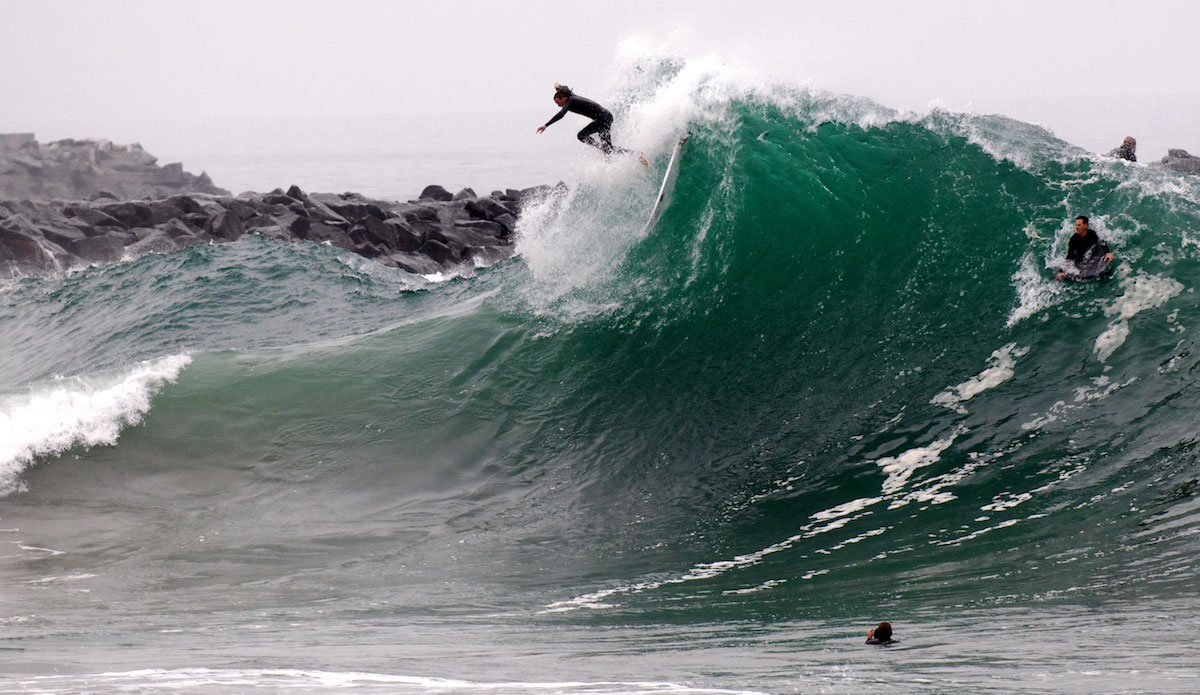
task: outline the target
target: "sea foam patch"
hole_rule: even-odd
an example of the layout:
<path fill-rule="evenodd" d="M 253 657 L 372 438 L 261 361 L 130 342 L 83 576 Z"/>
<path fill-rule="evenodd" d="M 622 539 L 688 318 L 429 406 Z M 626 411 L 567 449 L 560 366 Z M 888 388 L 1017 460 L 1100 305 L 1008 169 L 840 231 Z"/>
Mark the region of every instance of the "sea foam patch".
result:
<path fill-rule="evenodd" d="M 875 462 L 887 476 L 883 486 L 883 494 L 889 495 L 899 492 L 907 483 L 916 471 L 936 463 L 944 451 L 950 447 L 964 429 L 958 428 L 945 437 L 923 447 L 915 447 L 893 457 L 884 457 Z"/>
<path fill-rule="evenodd" d="M 1129 319 L 1144 311 L 1160 306 L 1183 291 L 1183 285 L 1176 280 L 1143 273 L 1139 273 L 1122 281 L 1125 292 L 1106 311 L 1107 315 L 1115 317 L 1106 330 L 1097 337 L 1093 350 L 1101 362 L 1106 361 L 1126 340 L 1130 334 Z"/>
<path fill-rule="evenodd" d="M 992 352 L 989 361 L 989 366 L 977 375 L 940 393 L 930 402 L 965 414 L 966 410 L 961 404 L 977 395 L 1011 379 L 1015 374 L 1015 360 L 1024 356 L 1028 351 L 1028 347 L 1018 347 L 1014 342 Z"/>
<path fill-rule="evenodd" d="M 0 496 L 19 489 L 19 474 L 38 457 L 58 454 L 74 446 L 112 445 L 116 442 L 122 429 L 139 423 L 149 409 L 152 396 L 167 382 L 173 382 L 191 359 L 189 355 L 176 355 L 142 362 L 128 369 L 104 374 L 61 378 L 31 386 L 27 392 L 0 394 Z"/>

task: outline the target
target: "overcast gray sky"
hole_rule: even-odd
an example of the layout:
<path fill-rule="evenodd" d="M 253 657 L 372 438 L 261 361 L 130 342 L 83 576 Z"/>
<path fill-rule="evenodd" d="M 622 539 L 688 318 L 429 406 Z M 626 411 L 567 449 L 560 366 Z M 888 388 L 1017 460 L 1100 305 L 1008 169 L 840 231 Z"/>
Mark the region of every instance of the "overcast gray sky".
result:
<path fill-rule="evenodd" d="M 233 116 L 431 112 L 545 111 L 548 85 L 555 80 L 586 86 L 605 84 L 619 42 L 635 34 L 652 43 L 668 42 L 683 55 L 712 55 L 790 82 L 872 97 L 890 106 L 922 110 L 935 101 L 949 108 L 996 112 L 1019 102 L 1059 104 L 1043 113 L 1062 111 L 1064 100 L 1079 99 L 1081 110 L 1103 108 L 1102 96 L 1135 95 L 1149 100 L 1167 95 L 1200 94 L 1200 2 L 1181 0 L 910 1 L 778 2 L 607 0 L 603 2 L 462 0 L 454 2 L 275 0 L 0 0 L 0 131 L 45 130 L 45 123 L 129 122 Z M 1032 107 L 1017 117 L 1047 120 Z"/>

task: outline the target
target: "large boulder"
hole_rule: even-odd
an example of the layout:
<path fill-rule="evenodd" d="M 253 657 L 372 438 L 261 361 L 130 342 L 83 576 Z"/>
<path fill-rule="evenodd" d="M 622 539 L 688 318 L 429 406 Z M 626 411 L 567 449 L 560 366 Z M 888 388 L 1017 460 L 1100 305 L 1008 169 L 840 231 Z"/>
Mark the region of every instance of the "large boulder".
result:
<path fill-rule="evenodd" d="M 450 201 L 454 199 L 454 195 L 440 185 L 429 185 L 423 189 L 418 200 L 446 201 Z"/>
<path fill-rule="evenodd" d="M 119 227 L 128 228 L 129 225 L 123 223 L 102 210 L 81 204 L 68 205 L 63 212 L 68 217 L 77 218 L 91 226 L 96 227 L 102 226 L 109 227 Z"/>
<path fill-rule="evenodd" d="M 238 215 L 233 210 L 223 210 L 209 220 L 206 230 L 213 238 L 228 241 L 232 241 L 238 239 L 245 234 L 245 227 Z"/>
<path fill-rule="evenodd" d="M 152 233 L 127 247 L 125 251 L 134 257 L 152 253 L 165 253 L 177 250 L 179 246 L 173 238 L 166 232 L 162 230 L 155 229 Z"/>
<path fill-rule="evenodd" d="M 1161 164 L 1167 168 L 1178 172 L 1196 175 L 1200 175 L 1200 157 L 1196 157 L 1181 149 L 1168 149 L 1168 155 L 1161 160 Z"/>
<path fill-rule="evenodd" d="M 99 205 L 100 210 L 118 221 L 124 226 L 128 228 L 147 226 L 154 224 L 154 215 L 150 206 L 143 203 L 133 202 L 118 202 L 118 203 Z"/>
<path fill-rule="evenodd" d="M 20 215 L 0 216 L 0 267 L 3 273 L 10 276 L 24 274 L 40 274 L 56 270 L 58 266 L 53 255 L 42 243 L 36 227 L 27 219 Z"/>

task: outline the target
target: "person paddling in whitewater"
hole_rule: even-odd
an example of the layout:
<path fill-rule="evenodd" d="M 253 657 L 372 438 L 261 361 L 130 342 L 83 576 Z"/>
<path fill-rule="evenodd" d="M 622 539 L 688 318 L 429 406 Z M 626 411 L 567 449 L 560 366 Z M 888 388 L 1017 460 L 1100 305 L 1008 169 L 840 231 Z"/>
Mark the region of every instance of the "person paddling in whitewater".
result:
<path fill-rule="evenodd" d="M 632 151 L 614 146 L 611 137 L 611 129 L 613 121 L 613 114 L 595 101 L 576 95 L 568 86 L 555 83 L 554 102 L 561 110 L 543 125 L 537 128 L 537 133 L 541 134 L 545 129 L 562 118 L 570 111 L 591 119 L 591 123 L 578 132 L 577 138 L 582 142 L 601 150 L 607 159 L 613 154 L 635 155 Z M 648 166 L 648 162 L 640 152 L 635 154 L 643 166 Z"/>
<path fill-rule="evenodd" d="M 1069 240 L 1066 261 L 1076 268 L 1090 256 L 1102 256 L 1103 260 L 1110 262 L 1114 260 L 1114 255 L 1108 247 L 1090 227 L 1088 217 L 1084 215 L 1078 215 L 1074 221 L 1076 231 Z M 1056 275 L 1056 279 L 1060 281 L 1066 279 L 1069 273 L 1065 270 L 1060 270 Z"/>

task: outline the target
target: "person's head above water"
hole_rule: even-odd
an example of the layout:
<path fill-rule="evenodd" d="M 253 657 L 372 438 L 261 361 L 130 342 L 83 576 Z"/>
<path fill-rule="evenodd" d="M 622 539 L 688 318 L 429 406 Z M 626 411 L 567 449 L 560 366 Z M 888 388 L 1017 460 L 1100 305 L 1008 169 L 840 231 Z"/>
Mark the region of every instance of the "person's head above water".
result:
<path fill-rule="evenodd" d="M 553 99 L 558 106 L 563 106 L 567 99 L 572 96 L 573 92 L 567 85 L 560 85 L 556 83 L 555 85 L 556 89 Z"/>
<path fill-rule="evenodd" d="M 1128 136 L 1124 138 L 1123 145 L 1127 147 L 1131 150 L 1136 150 L 1136 140 L 1132 136 Z"/>
<path fill-rule="evenodd" d="M 1075 232 L 1081 236 L 1086 236 L 1089 224 L 1089 217 L 1082 215 L 1080 215 L 1075 218 Z"/>
<path fill-rule="evenodd" d="M 883 620 L 876 628 L 868 631 L 868 638 L 885 642 L 891 639 L 892 635 L 892 627 L 889 622 Z"/>

